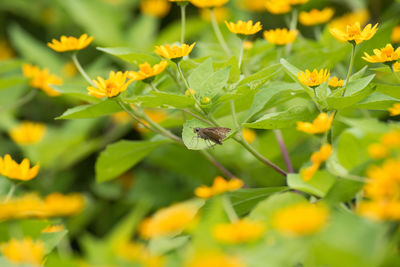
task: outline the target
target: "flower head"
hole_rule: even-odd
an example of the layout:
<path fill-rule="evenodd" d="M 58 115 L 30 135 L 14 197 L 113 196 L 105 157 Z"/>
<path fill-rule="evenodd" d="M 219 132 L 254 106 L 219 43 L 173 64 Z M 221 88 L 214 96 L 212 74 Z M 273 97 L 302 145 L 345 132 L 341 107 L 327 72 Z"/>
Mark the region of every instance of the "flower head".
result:
<path fill-rule="evenodd" d="M 213 235 L 216 240 L 222 243 L 231 244 L 238 244 L 242 243 L 255 241 L 261 238 L 265 231 L 265 227 L 263 223 L 255 221 L 250 221 L 246 219 L 242 219 L 235 222 L 227 224 L 217 224 L 213 229 Z"/>
<path fill-rule="evenodd" d="M 372 24 L 368 24 L 364 29 L 361 29 L 360 24 L 359 22 L 355 22 L 357 23 L 351 25 L 347 25 L 346 30 L 344 31 L 340 29 L 331 27 L 329 30 L 332 35 L 337 39 L 340 41 L 353 43 L 355 44 L 359 44 L 364 41 L 371 39 L 375 34 L 377 32 L 378 28 L 377 29 L 378 24 L 375 24 L 372 28 Z"/>
<path fill-rule="evenodd" d="M 241 35 L 252 35 L 258 32 L 262 29 L 261 23 L 259 22 L 258 22 L 254 24 L 252 20 L 247 21 L 247 22 L 240 20 L 237 23 L 229 22 L 229 24 L 226 20 L 225 23 L 230 32 Z"/>
<path fill-rule="evenodd" d="M 393 71 L 396 72 L 400 72 L 400 63 L 398 62 L 397 62 L 393 64 L 392 67 Z"/>
<path fill-rule="evenodd" d="M 328 85 L 333 88 L 340 87 L 342 87 L 344 83 L 344 80 L 337 78 L 339 77 L 334 76 L 330 78 Z"/>
<path fill-rule="evenodd" d="M 186 44 L 181 44 L 180 46 L 176 45 L 171 45 L 173 46 L 168 45 L 156 46 L 156 53 L 161 56 L 168 59 L 175 59 L 184 57 L 191 53 L 196 43 L 194 43 L 190 45 L 190 46 Z"/>
<path fill-rule="evenodd" d="M 26 77 L 30 79 L 29 84 L 33 87 L 41 90 L 45 92 L 47 95 L 52 96 L 57 96 L 61 94 L 55 90 L 50 86 L 53 85 L 60 85 L 63 83 L 62 79 L 55 75 L 51 74 L 50 73 L 48 69 L 41 69 L 37 66 L 36 66 L 29 64 L 23 64 L 22 68 L 23 74 Z"/>
<path fill-rule="evenodd" d="M 220 7 L 226 4 L 229 0 L 190 0 L 190 2 L 194 5 L 199 8 L 207 8 Z"/>
<path fill-rule="evenodd" d="M 149 78 L 153 77 L 163 72 L 168 65 L 167 61 L 164 60 L 159 63 L 160 64 L 156 64 L 152 67 L 148 62 L 139 65 L 139 71 L 129 71 L 127 76 L 129 79 L 138 80 L 145 80 Z"/>
<path fill-rule="evenodd" d="M 243 186 L 243 182 L 240 179 L 234 178 L 228 181 L 223 178 L 223 177 L 219 176 L 214 179 L 213 185 L 211 187 L 205 186 L 204 185 L 197 188 L 196 187 L 195 194 L 196 196 L 202 198 L 206 199 L 212 197 L 212 196 L 239 189 Z"/>
<path fill-rule="evenodd" d="M 240 7 L 246 10 L 257 12 L 261 12 L 266 10 L 265 4 L 265 0 L 241 0 L 239 4 L 240 4 Z"/>
<path fill-rule="evenodd" d="M 5 258 L 14 264 L 29 264 L 35 266 L 41 266 L 42 264 L 45 253 L 45 249 L 44 244 L 40 241 L 34 241 L 30 238 L 26 238 L 22 240 L 12 239 L 6 243 L 2 243 L 0 246 L 1 253 Z"/>
<path fill-rule="evenodd" d="M 29 145 L 34 144 L 40 142 L 43 138 L 46 130 L 46 126 L 44 124 L 40 123 L 30 122 L 26 121 L 15 127 L 10 130 L 10 136 L 15 143 L 22 145 Z"/>
<path fill-rule="evenodd" d="M 291 11 L 291 6 L 288 0 L 266 0 L 265 2 L 265 6 L 268 11 L 273 14 L 283 14 L 287 13 Z"/>
<path fill-rule="evenodd" d="M 395 27 L 394 28 L 391 35 L 391 41 L 394 43 L 400 43 L 400 25 L 399 25 Z"/>
<path fill-rule="evenodd" d="M 307 133 L 312 134 L 316 134 L 323 133 L 329 130 L 332 124 L 333 118 L 334 118 L 332 113 L 332 115 L 328 115 L 327 113 L 320 113 L 316 119 L 311 123 L 307 122 L 300 122 L 302 121 L 297 122 L 297 130 Z"/>
<path fill-rule="evenodd" d="M 171 6 L 169 2 L 166 0 L 142 0 L 140 4 L 140 8 L 142 13 L 156 17 L 161 18 L 167 15 L 170 10 Z"/>
<path fill-rule="evenodd" d="M 293 204 L 282 209 L 276 212 L 273 218 L 273 225 L 278 231 L 290 236 L 298 236 L 309 235 L 314 233 L 318 231 L 327 224 L 328 217 L 329 213 L 327 208 L 325 206 L 312 204 L 308 203 L 299 203 L 297 204 Z"/>
<path fill-rule="evenodd" d="M 80 38 L 73 37 L 61 36 L 60 41 L 55 39 L 51 40 L 53 41 L 46 44 L 52 49 L 55 51 L 60 52 L 72 51 L 81 50 L 85 48 L 93 41 L 93 37 L 88 37 L 88 34 L 84 34 L 79 37 Z"/>
<path fill-rule="evenodd" d="M 388 110 L 390 114 L 390 116 L 395 116 L 400 115 L 400 103 L 397 103 L 393 105 L 394 106 L 388 109 Z"/>
<path fill-rule="evenodd" d="M 294 42 L 295 41 L 298 34 L 298 30 L 289 30 L 285 28 L 281 29 L 280 30 L 279 28 L 274 30 L 264 31 L 264 38 L 270 43 L 277 45 L 286 45 Z"/>
<path fill-rule="evenodd" d="M 226 20 L 229 14 L 229 10 L 225 7 L 217 7 L 212 9 L 215 16 L 217 22 L 222 22 Z M 200 8 L 199 11 L 201 19 L 205 20 L 206 21 L 211 21 L 211 16 L 210 12 L 211 12 L 209 8 Z"/>
<path fill-rule="evenodd" d="M 326 23 L 331 19 L 334 14 L 334 9 L 329 7 L 321 10 L 315 9 L 310 10 L 312 11 L 306 12 L 302 11 L 299 15 L 299 19 L 300 23 L 306 26 L 310 26 L 322 24 Z"/>
<path fill-rule="evenodd" d="M 365 56 L 361 58 L 371 63 L 386 63 L 391 64 L 398 60 L 400 57 L 400 47 L 395 50 L 391 44 L 387 44 L 384 48 L 378 49 L 374 49 L 373 51 L 375 55 L 370 56 L 370 55 L 365 52 L 364 53 Z"/>
<path fill-rule="evenodd" d="M 247 141 L 246 142 L 250 143 L 254 142 L 257 137 L 257 135 L 255 131 L 251 129 L 245 128 L 243 128 L 242 133 L 243 138 Z"/>
<path fill-rule="evenodd" d="M 30 161 L 27 159 L 25 159 L 19 164 L 13 160 L 9 154 L 5 154 L 4 158 L 0 157 L 0 175 L 4 176 L 8 178 L 17 180 L 26 181 L 30 180 L 36 177 L 38 173 L 39 169 L 39 164 L 35 165 L 34 167 L 30 168 Z"/>
<path fill-rule="evenodd" d="M 315 69 L 311 72 L 310 72 L 307 68 L 305 72 L 302 71 L 296 75 L 301 83 L 307 86 L 313 87 L 318 86 L 327 81 L 330 76 L 330 72 L 326 69 L 322 69 L 319 71 Z"/>
<path fill-rule="evenodd" d="M 196 255 L 195 257 L 185 264 L 185 267 L 206 267 L 204 266 L 213 267 L 244 267 L 246 266 L 241 259 L 235 256 L 223 254 L 221 252 L 213 251 L 211 252 L 207 252 Z"/>
<path fill-rule="evenodd" d="M 320 167 L 322 163 L 326 161 L 330 156 L 332 152 L 332 146 L 329 144 L 323 144 L 325 145 L 321 146 L 320 150 L 312 154 L 311 159 L 312 165 L 302 170 L 301 170 L 300 174 L 304 181 L 307 181 L 311 180 L 315 173 Z"/>
<path fill-rule="evenodd" d="M 98 77 L 97 80 L 93 80 L 96 87 L 91 86 L 87 87 L 88 94 L 97 97 L 95 98 L 112 97 L 119 95 L 122 92 L 126 91 L 128 86 L 133 80 L 126 81 L 127 79 L 128 72 L 123 72 L 119 71 L 116 73 L 113 71 L 111 71 L 108 79 L 104 80 L 102 77 Z"/>
<path fill-rule="evenodd" d="M 143 238 L 150 239 L 156 237 L 164 236 L 181 232 L 191 224 L 193 223 L 198 210 L 198 206 L 193 203 L 177 203 L 179 204 L 174 204 L 166 208 L 161 209 L 155 213 L 152 217 L 145 219 L 141 224 L 139 228 L 139 233 Z"/>
<path fill-rule="evenodd" d="M 374 143 L 368 146 L 368 153 L 371 158 L 376 159 L 381 159 L 387 157 L 389 150 L 387 147 L 382 144 L 378 143 Z"/>

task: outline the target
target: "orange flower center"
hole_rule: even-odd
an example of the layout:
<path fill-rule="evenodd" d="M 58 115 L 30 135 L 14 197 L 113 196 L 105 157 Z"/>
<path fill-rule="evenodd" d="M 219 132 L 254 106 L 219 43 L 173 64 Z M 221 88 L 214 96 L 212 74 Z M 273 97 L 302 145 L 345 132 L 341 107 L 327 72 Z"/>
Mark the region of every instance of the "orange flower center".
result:
<path fill-rule="evenodd" d="M 109 82 L 111 83 L 107 83 L 106 88 L 107 93 L 110 93 L 117 88 L 117 84 L 113 82 Z"/>

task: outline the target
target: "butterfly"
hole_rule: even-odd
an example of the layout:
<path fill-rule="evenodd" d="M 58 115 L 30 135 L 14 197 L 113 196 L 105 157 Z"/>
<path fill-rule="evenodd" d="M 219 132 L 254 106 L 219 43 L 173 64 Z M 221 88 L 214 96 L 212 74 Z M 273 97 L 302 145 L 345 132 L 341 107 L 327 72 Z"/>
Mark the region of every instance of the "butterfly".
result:
<path fill-rule="evenodd" d="M 226 134 L 230 132 L 231 130 L 230 128 L 216 127 L 202 128 L 196 127 L 193 132 L 197 134 L 197 138 L 200 138 L 206 141 L 210 141 L 216 144 L 222 145 L 222 141 L 226 138 Z"/>

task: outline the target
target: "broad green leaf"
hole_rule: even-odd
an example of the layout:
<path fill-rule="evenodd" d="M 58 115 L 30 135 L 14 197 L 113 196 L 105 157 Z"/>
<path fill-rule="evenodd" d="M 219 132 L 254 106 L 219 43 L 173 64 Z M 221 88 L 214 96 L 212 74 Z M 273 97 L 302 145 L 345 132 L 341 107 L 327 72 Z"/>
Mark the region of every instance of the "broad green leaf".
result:
<path fill-rule="evenodd" d="M 197 92 L 199 92 L 199 98 L 206 97 L 212 98 L 220 93 L 222 90 L 227 84 L 228 78 L 229 78 L 230 68 L 226 68 L 214 72 L 211 76 L 205 77 L 203 79 L 204 81 L 198 89 L 194 87 L 193 89 Z"/>
<path fill-rule="evenodd" d="M 97 117 L 106 116 L 118 112 L 122 110 L 115 100 L 106 99 L 106 100 L 93 104 L 77 106 L 78 107 L 71 108 L 66 111 L 60 116 L 55 119 L 80 119 L 93 118 Z"/>
<path fill-rule="evenodd" d="M 399 99 L 383 94 L 378 92 L 374 92 L 356 105 L 355 107 L 358 108 L 362 109 L 379 110 L 386 110 L 394 105 L 394 104 L 399 102 Z"/>
<path fill-rule="evenodd" d="M 153 49 L 152 44 L 156 37 L 159 26 L 159 21 L 156 17 L 141 13 L 135 20 L 135 23 L 132 23 L 130 27 L 126 32 L 126 36 L 130 43 L 135 45 L 135 47 L 143 49 Z"/>
<path fill-rule="evenodd" d="M 217 62 L 213 63 L 213 66 L 216 70 L 229 67 L 230 68 L 230 72 L 229 76 L 228 83 L 231 84 L 237 83 L 240 79 L 241 73 L 239 69 L 238 62 L 237 58 L 234 56 L 232 56 L 229 60 L 221 62 Z"/>
<path fill-rule="evenodd" d="M 155 64 L 161 61 L 160 60 L 157 56 L 154 55 L 154 54 L 138 50 L 139 49 L 128 47 L 120 47 L 110 48 L 98 47 L 97 49 L 108 54 L 110 54 L 128 62 L 137 65 L 147 62 L 151 64 Z"/>
<path fill-rule="evenodd" d="M 188 149 L 193 150 L 202 150 L 208 148 L 215 144 L 211 141 L 207 141 L 200 138 L 197 135 L 194 131 L 194 128 L 205 128 L 212 127 L 212 126 L 204 122 L 200 121 L 196 119 L 192 119 L 185 122 L 183 126 L 182 138 L 185 145 Z"/>
<path fill-rule="evenodd" d="M 116 178 L 135 165 L 155 149 L 161 145 L 167 143 L 169 140 L 153 141 L 129 141 L 123 140 L 116 143 L 107 146 L 105 150 L 101 152 L 100 156 L 97 159 L 95 167 L 96 175 L 96 182 L 104 182 Z"/>
<path fill-rule="evenodd" d="M 39 240 L 43 242 L 45 249 L 45 254 L 49 254 L 61 241 L 63 238 L 68 232 L 67 230 L 64 230 L 57 232 L 43 233 L 39 236 Z"/>
<path fill-rule="evenodd" d="M 23 62 L 19 59 L 11 59 L 7 60 L 4 60 L 0 61 L 0 74 L 1 74 L 16 70 L 21 69 L 21 67 Z"/>
<path fill-rule="evenodd" d="M 362 139 L 357 137 L 357 130 L 351 129 L 343 132 L 339 138 L 337 146 L 337 157 L 340 164 L 348 170 L 350 170 L 356 167 L 368 159 L 366 150 L 367 148 L 367 144 L 363 144 Z"/>
<path fill-rule="evenodd" d="M 376 84 L 376 92 L 378 92 L 392 97 L 396 98 L 400 100 L 400 86 L 398 85 L 380 84 Z"/>
<path fill-rule="evenodd" d="M 52 88 L 59 92 L 64 96 L 68 96 L 90 103 L 99 103 L 101 100 L 93 96 L 89 95 L 88 96 L 88 91 L 87 91 L 85 86 L 79 85 L 61 85 L 57 86 L 55 85 L 51 85 Z"/>
<path fill-rule="evenodd" d="M 9 88 L 13 86 L 27 84 L 27 79 L 21 76 L 8 76 L 4 77 L 0 77 L 0 90 Z"/>
<path fill-rule="evenodd" d="M 203 62 L 195 68 L 189 76 L 188 81 L 189 82 L 189 86 L 197 92 L 199 92 L 204 81 L 213 74 L 214 70 L 213 71 L 212 60 L 213 59 L 209 58 Z"/>
<path fill-rule="evenodd" d="M 248 213 L 261 201 L 267 198 L 276 193 L 284 191 L 289 189 L 286 187 L 269 187 L 265 188 L 245 188 L 229 193 L 230 200 L 236 212 L 240 217 Z"/>
<path fill-rule="evenodd" d="M 299 174 L 289 174 L 287 178 L 287 182 L 289 187 L 303 192 L 309 193 L 316 196 L 321 197 L 325 196 L 337 179 L 331 174 L 325 171 L 317 171 L 314 175 L 310 181 L 304 181 Z"/>
<path fill-rule="evenodd" d="M 280 62 L 284 69 L 287 74 L 297 83 L 309 94 L 309 96 L 313 98 L 315 95 L 314 91 L 309 87 L 303 84 L 298 80 L 297 75 L 301 71 L 296 67 L 294 66 L 284 59 L 282 58 L 280 61 Z"/>
<path fill-rule="evenodd" d="M 243 79 L 239 82 L 238 86 L 243 85 L 249 86 L 251 90 L 252 89 L 256 89 L 261 86 L 266 82 L 271 79 L 276 75 L 281 72 L 281 68 L 280 64 L 273 64 L 275 65 L 268 66 L 255 73 L 248 76 Z"/>
<path fill-rule="evenodd" d="M 196 101 L 190 96 L 174 94 L 162 92 L 151 92 L 151 95 L 140 96 L 133 99 L 124 99 L 128 102 L 133 103 L 140 103 L 140 105 L 144 107 L 155 108 L 163 108 L 170 107 L 181 108 L 185 108 L 193 106 Z"/>
<path fill-rule="evenodd" d="M 312 119 L 313 115 L 309 107 L 305 106 L 295 106 L 285 111 L 279 112 L 270 113 L 265 115 L 256 121 L 251 123 L 245 123 L 242 125 L 249 128 L 262 129 L 279 129 L 291 127 L 295 125 L 297 121 L 307 121 Z"/>
<path fill-rule="evenodd" d="M 338 120 L 352 127 L 358 128 L 359 129 L 366 133 L 370 132 L 371 133 L 383 133 L 387 132 L 391 129 L 390 128 L 386 123 L 382 122 L 375 118 L 350 118 L 339 116 L 341 117 L 337 117 Z"/>
<path fill-rule="evenodd" d="M 331 204 L 334 204 L 338 203 L 351 201 L 355 196 L 362 188 L 364 184 L 364 183 L 356 181 L 344 179 L 338 179 L 326 194 L 324 198 L 325 201 Z"/>

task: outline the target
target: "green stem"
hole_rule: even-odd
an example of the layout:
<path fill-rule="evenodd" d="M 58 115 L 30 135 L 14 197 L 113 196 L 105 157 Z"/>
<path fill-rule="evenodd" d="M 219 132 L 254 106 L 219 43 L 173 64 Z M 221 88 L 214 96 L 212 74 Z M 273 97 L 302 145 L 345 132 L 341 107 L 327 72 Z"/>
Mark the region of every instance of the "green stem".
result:
<path fill-rule="evenodd" d="M 226 177 L 231 178 L 237 177 L 234 175 L 228 170 L 220 163 L 208 152 L 204 150 L 200 150 L 200 154 L 201 152 L 206 159 L 207 159 L 223 173 Z"/>
<path fill-rule="evenodd" d="M 97 87 L 96 86 L 93 81 L 92 81 L 88 75 L 84 70 L 80 64 L 77 58 L 77 53 L 75 53 L 72 55 L 72 59 L 75 65 L 80 73 L 85 79 L 88 83 L 90 83 L 93 87 Z"/>
<path fill-rule="evenodd" d="M 150 84 L 150 85 L 153 91 L 158 92 L 160 92 L 154 85 L 151 81 Z"/>
<path fill-rule="evenodd" d="M 228 217 L 231 222 L 235 222 L 239 220 L 239 218 L 234 209 L 232 206 L 230 199 L 225 195 L 222 200 L 223 202 L 223 206 L 226 213 Z"/>
<path fill-rule="evenodd" d="M 196 114 L 187 109 L 186 109 L 181 110 L 185 113 L 186 113 L 199 120 L 204 122 L 205 123 L 211 125 L 209 126 L 213 126 L 215 125 L 211 122 Z"/>
<path fill-rule="evenodd" d="M 213 27 L 213 29 L 220 44 L 223 49 L 229 58 L 230 56 L 231 58 L 232 54 L 229 48 L 226 43 L 218 25 L 215 14 L 214 9 L 211 8 L 209 11 L 210 13 L 211 22 Z"/>
<path fill-rule="evenodd" d="M 185 3 L 180 5 L 181 11 L 181 39 L 181 43 L 182 45 L 185 41 L 185 32 L 186 16 L 186 7 L 187 3 Z"/>
<path fill-rule="evenodd" d="M 3 204 L 7 203 L 12 197 L 16 189 L 17 185 L 14 183 L 13 182 L 6 197 L 3 202 Z"/>
<path fill-rule="evenodd" d="M 241 69 L 242 59 L 243 61 L 244 46 L 245 39 L 244 38 L 241 42 L 241 47 L 239 56 L 239 60 L 238 64 L 239 70 Z"/>
<path fill-rule="evenodd" d="M 394 68 L 394 64 L 392 64 L 391 70 L 394 76 L 400 81 L 400 75 L 399 77 L 398 72 L 395 71 Z"/>
<path fill-rule="evenodd" d="M 275 129 L 274 132 L 275 136 L 282 154 L 286 166 L 289 173 L 294 173 L 294 169 L 292 164 L 288 150 L 283 137 L 282 133 L 280 129 Z"/>
<path fill-rule="evenodd" d="M 242 128 L 240 126 L 236 115 L 235 106 L 234 100 L 231 100 L 230 102 L 230 106 L 233 120 L 234 124 L 237 129 L 238 129 Z"/>
<path fill-rule="evenodd" d="M 297 8 L 293 8 L 292 14 L 292 18 L 291 20 L 289 29 L 292 30 L 296 30 L 297 28 L 298 13 L 298 9 Z M 286 45 L 286 55 L 289 55 L 292 47 L 292 43 Z"/>
<path fill-rule="evenodd" d="M 195 96 L 190 88 L 188 83 L 183 73 L 179 63 L 176 63 L 178 71 L 182 79 L 183 80 L 187 90 L 188 90 L 190 94 L 195 101 L 200 108 L 201 106 L 201 105 L 197 98 Z"/>
<path fill-rule="evenodd" d="M 347 88 L 352 71 L 354 63 L 355 58 L 355 54 L 356 44 L 352 44 L 352 49 L 350 63 L 346 79 L 345 84 L 345 86 L 342 92 L 342 96 L 344 96 Z"/>
<path fill-rule="evenodd" d="M 147 129 L 151 131 L 156 132 L 156 131 L 147 125 L 142 122 L 144 121 L 141 120 L 139 115 L 134 112 L 130 106 L 125 103 L 120 99 L 118 99 L 117 102 L 121 108 L 131 116 L 135 121 L 143 126 Z"/>

